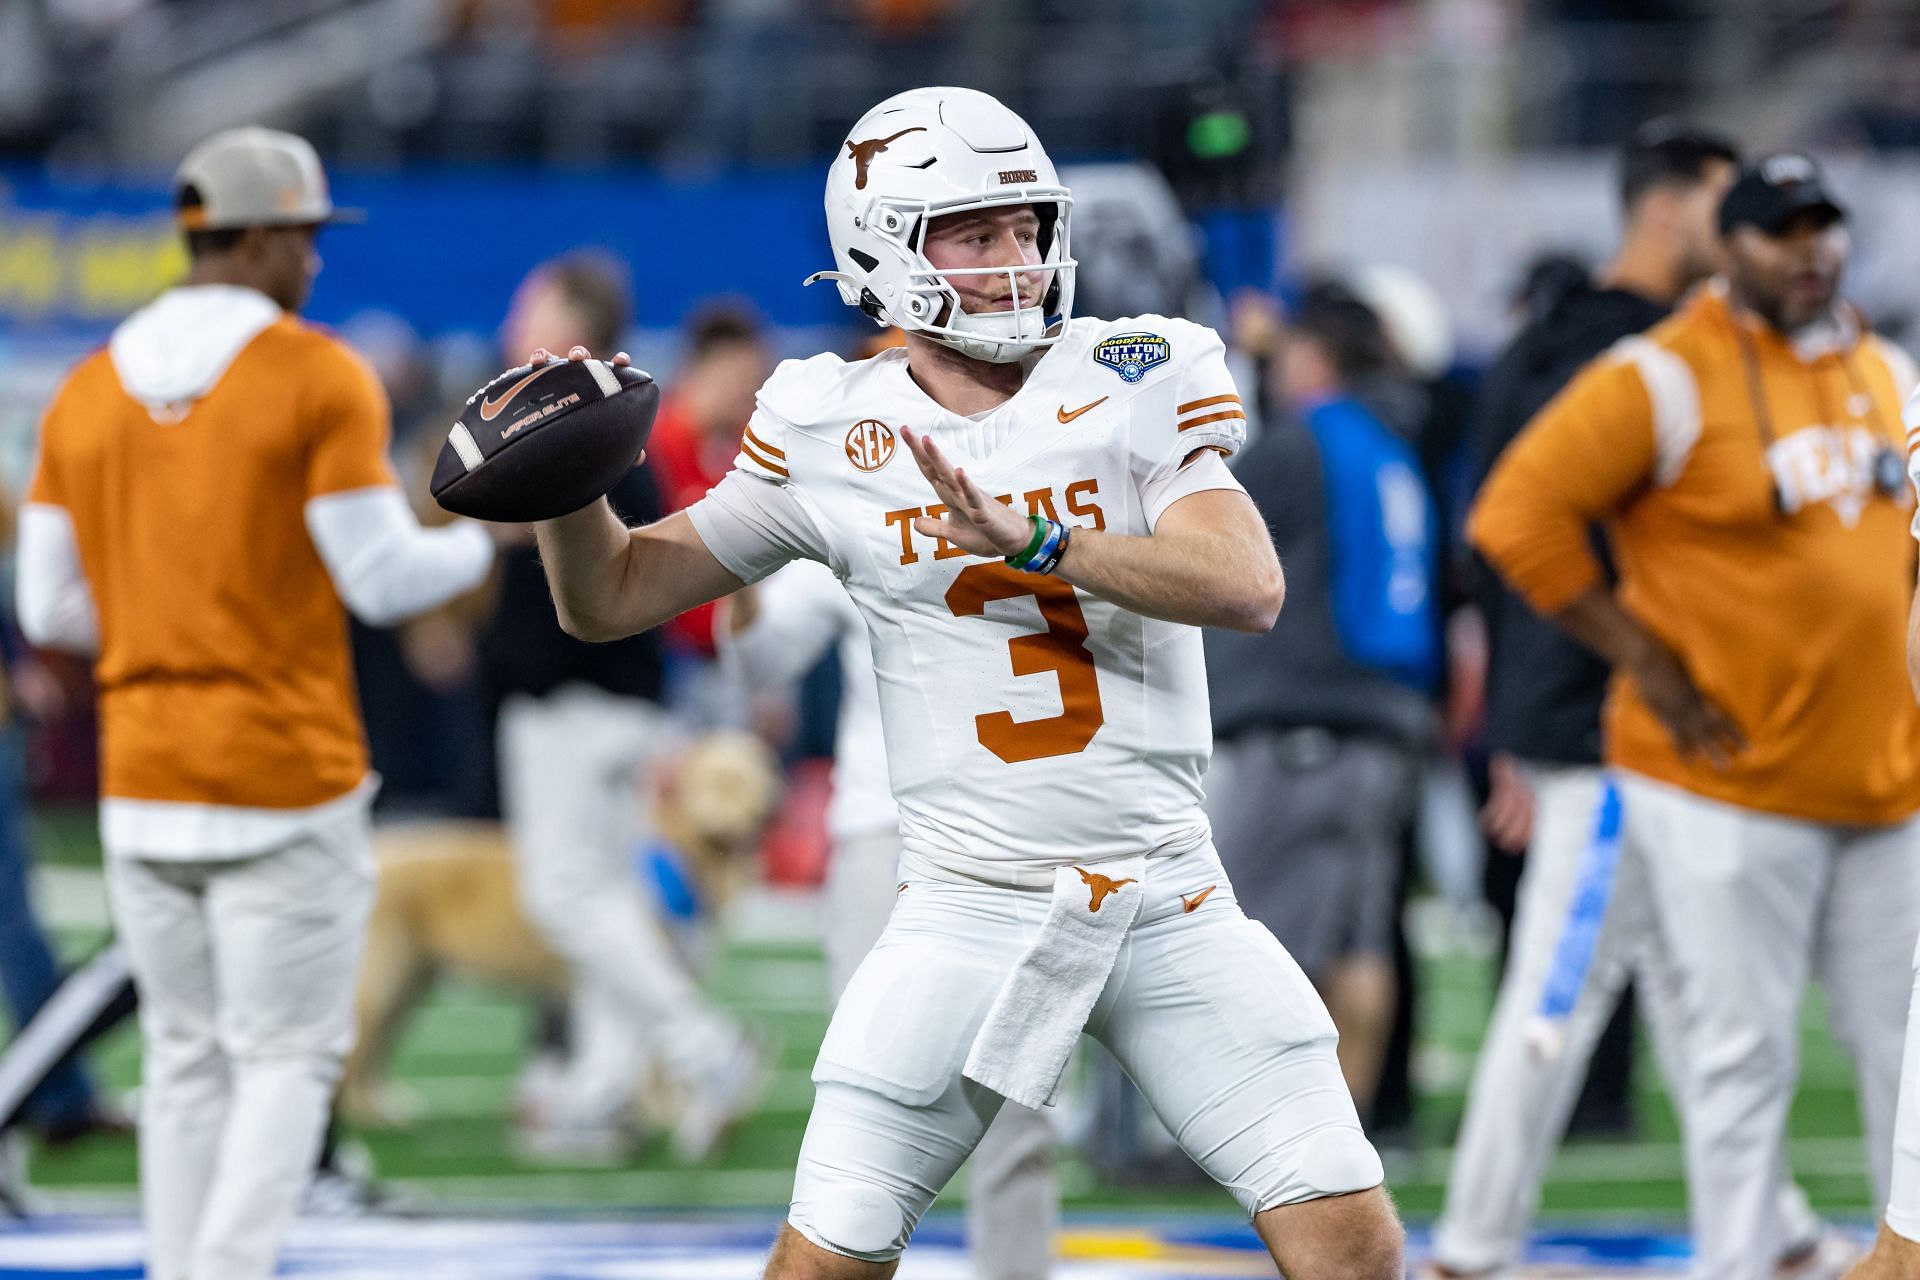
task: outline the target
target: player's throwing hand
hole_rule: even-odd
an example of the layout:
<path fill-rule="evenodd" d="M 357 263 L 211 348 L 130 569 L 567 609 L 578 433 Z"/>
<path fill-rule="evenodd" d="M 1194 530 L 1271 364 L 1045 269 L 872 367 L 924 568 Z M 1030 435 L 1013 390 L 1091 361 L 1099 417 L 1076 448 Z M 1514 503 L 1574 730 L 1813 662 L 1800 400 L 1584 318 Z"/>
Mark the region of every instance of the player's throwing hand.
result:
<path fill-rule="evenodd" d="M 917 465 L 947 509 L 943 517 L 918 517 L 913 521 L 916 532 L 940 538 L 972 554 L 1005 557 L 1020 553 L 1033 538 L 1034 525 L 1007 505 L 984 494 L 961 469 L 954 466 L 925 434 L 904 427 L 902 434 Z"/>

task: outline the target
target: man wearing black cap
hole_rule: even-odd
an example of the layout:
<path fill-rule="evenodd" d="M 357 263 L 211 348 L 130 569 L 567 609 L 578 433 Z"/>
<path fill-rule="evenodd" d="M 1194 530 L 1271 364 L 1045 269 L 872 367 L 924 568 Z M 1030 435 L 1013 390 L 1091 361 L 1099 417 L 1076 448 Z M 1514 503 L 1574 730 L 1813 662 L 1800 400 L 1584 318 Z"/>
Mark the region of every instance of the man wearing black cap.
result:
<path fill-rule="evenodd" d="M 1904 631 L 1913 572 L 1899 407 L 1916 382 L 1911 360 L 1867 331 L 1836 293 L 1848 247 L 1843 212 L 1805 156 L 1771 156 L 1739 176 L 1718 211 L 1727 275 L 1646 335 L 1619 343 L 1537 416 L 1494 468 L 1472 513 L 1468 536 L 1515 591 L 1612 666 L 1604 723 L 1618 839 L 1596 841 L 1618 893 L 1646 904 L 1675 984 L 1682 1064 L 1676 1084 L 1683 1116 L 1698 1275 L 1708 1280 L 1764 1280 L 1786 1242 L 1777 1191 L 1788 1106 L 1796 1083 L 1800 997 L 1810 974 L 1821 977 L 1837 1036 L 1854 1051 L 1876 1188 L 1888 1186 L 1903 1025 L 1920 905 L 1920 707 L 1887 691 L 1905 678 Z M 1608 527 L 1619 575 L 1608 585 L 1587 534 L 1595 521 Z"/>
<path fill-rule="evenodd" d="M 1547 1164 L 1566 1125 L 1584 1075 L 1590 1079 L 1579 1105 L 1631 1106 L 1633 1027 L 1630 1016 L 1609 1018 L 1630 975 L 1637 977 L 1647 1021 L 1669 1071 L 1685 1066 L 1654 947 L 1647 908 L 1588 867 L 1603 790 L 1601 709 L 1610 672 L 1607 664 L 1504 587 L 1493 573 L 1482 573 L 1478 591 L 1490 638 L 1488 739 L 1494 753 L 1487 830 L 1501 849 L 1526 856 L 1498 999 L 1482 1045 L 1456 1145 L 1431 1261 L 1437 1276 L 1480 1276 L 1514 1263 L 1524 1245 Z M 1579 370 L 1618 341 L 1658 325 L 1689 290 L 1717 272 L 1723 259 L 1717 209 L 1738 174 L 1737 150 L 1725 137 L 1663 120 L 1644 125 L 1622 149 L 1617 170 L 1624 236 L 1614 256 L 1591 282 L 1578 277 L 1519 332 L 1485 379 L 1473 422 L 1474 465 L 1482 478 L 1521 430 Z M 1788 1259 L 1812 1257 L 1821 1245 L 1823 1227 L 1796 1186 L 1782 1182 Z M 1562 941 L 1581 900 L 1599 931 L 1592 953 L 1563 961 Z"/>

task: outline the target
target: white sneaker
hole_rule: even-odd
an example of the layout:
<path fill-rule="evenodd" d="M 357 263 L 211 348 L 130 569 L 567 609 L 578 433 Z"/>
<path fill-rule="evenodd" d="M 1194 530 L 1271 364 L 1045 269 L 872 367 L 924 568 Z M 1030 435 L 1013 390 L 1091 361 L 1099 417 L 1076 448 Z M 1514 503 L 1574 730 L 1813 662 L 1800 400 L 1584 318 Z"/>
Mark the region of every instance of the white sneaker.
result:
<path fill-rule="evenodd" d="M 701 1163 L 713 1152 L 735 1124 L 752 1112 L 770 1080 L 773 1052 L 750 1035 L 741 1032 L 730 1051 L 713 1066 L 688 1081 L 684 1105 L 670 1135 L 670 1148 L 678 1159 L 687 1164 Z"/>
<path fill-rule="evenodd" d="M 1860 1246 L 1842 1232 L 1829 1228 L 1814 1240 L 1793 1248 L 1782 1254 L 1774 1269 L 1775 1280 L 1837 1280 L 1863 1255 Z"/>
<path fill-rule="evenodd" d="M 519 1157 L 532 1163 L 572 1165 L 606 1168 L 621 1166 L 629 1162 L 639 1148 L 640 1136 L 627 1126 L 618 1124 L 556 1123 L 537 1122 L 517 1125 L 514 1132 L 514 1148 Z"/>
<path fill-rule="evenodd" d="M 418 1202 L 375 1181 L 335 1170 L 319 1170 L 302 1193 L 297 1212 L 301 1218 L 341 1220 L 411 1216 L 421 1211 Z"/>

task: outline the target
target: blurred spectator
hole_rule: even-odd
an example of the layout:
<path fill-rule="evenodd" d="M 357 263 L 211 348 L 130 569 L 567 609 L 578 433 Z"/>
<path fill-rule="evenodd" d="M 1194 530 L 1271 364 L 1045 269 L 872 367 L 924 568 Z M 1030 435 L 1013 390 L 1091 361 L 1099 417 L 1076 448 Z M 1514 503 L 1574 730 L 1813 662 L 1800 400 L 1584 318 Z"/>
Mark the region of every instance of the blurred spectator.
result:
<path fill-rule="evenodd" d="M 574 971 L 575 1040 L 594 1041 L 594 1027 L 625 1027 L 624 1043 L 657 1047 L 668 1073 L 686 1092 L 673 1147 L 685 1159 L 704 1157 L 728 1122 L 758 1094 L 760 1053 L 732 1018 L 711 1005 L 690 978 L 629 862 L 641 826 L 643 781 L 662 761 L 676 737 L 663 707 L 660 636 L 649 632 L 607 645 L 580 643 L 561 631 L 535 550 L 524 544 L 505 555 L 496 607 L 479 640 L 483 678 L 498 708 L 497 737 L 503 811 L 511 836 L 522 903 L 529 918 Z M 515 363 L 540 346 L 561 353 L 578 344 L 603 355 L 616 349 L 630 317 L 626 273 L 618 261 L 581 253 L 537 267 L 518 291 L 501 335 Z M 530 1143 L 553 1156 L 617 1154 L 631 1143 L 622 1126 L 639 1067 L 615 1054 L 574 1055 L 579 1075 L 543 1095 L 563 1101 L 559 1113 L 533 1117 Z M 610 497 L 618 514 L 631 523 L 651 522 L 664 514 L 653 466 L 636 467 Z M 703 416 L 725 401 L 710 382 L 695 378 L 691 402 Z M 701 354 L 724 374 L 731 368 L 724 351 Z M 747 380 L 749 410 L 759 374 Z"/>
<path fill-rule="evenodd" d="M 60 984 L 61 970 L 47 935 L 33 909 L 30 891 L 31 856 L 26 839 L 27 797 L 23 776 L 20 726 L 23 720 L 50 720 L 59 714 L 64 698 L 57 682 L 24 645 L 9 615 L 0 619 L 0 708 L 0 981 L 16 1030 L 27 1025 Z M 24 1119 L 49 1143 L 63 1143 L 100 1130 L 127 1132 L 126 1121 L 102 1108 L 86 1072 L 77 1061 L 69 1061 L 48 1075 L 27 1101 Z M 11 505 L 0 496 L 0 543 L 12 545 L 15 517 Z"/>
<path fill-rule="evenodd" d="M 1461 1132 L 1438 1242 L 1444 1264 L 1473 1271 L 1513 1257 L 1525 1235 L 1534 1194 L 1625 974 L 1595 963 L 1592 974 L 1618 973 L 1560 1056 L 1551 1061 L 1528 1049 L 1524 1028 L 1541 1001 L 1593 824 L 1601 787 L 1601 709 L 1610 670 L 1597 655 L 1530 609 L 1483 567 L 1477 586 L 1489 634 L 1490 792 L 1484 823 L 1496 848 L 1527 855 L 1501 989 Z M 1717 268 L 1719 253 L 1715 212 L 1735 169 L 1736 151 L 1727 139 L 1657 121 L 1638 132 L 1622 151 L 1618 185 L 1625 229 L 1618 251 L 1595 280 L 1565 280 L 1517 335 L 1485 379 L 1473 422 L 1474 466 L 1481 479 L 1522 428 L 1580 368 L 1616 342 L 1660 322 L 1685 291 Z M 1633 1123 L 1631 1011 L 1616 1016 L 1601 1043 L 1583 1106 L 1590 1125 L 1618 1130 Z M 1588 541 L 1604 561 L 1605 546 L 1595 530 Z"/>
<path fill-rule="evenodd" d="M 1201 237 L 1186 216 L 1172 187 L 1154 166 L 1143 162 L 1127 164 L 1077 165 L 1061 175 L 1074 193 L 1073 251 L 1079 265 L 1075 277 L 1075 312 L 1090 316 L 1168 315 L 1201 319 L 1218 305 L 1201 273 Z"/>
<path fill-rule="evenodd" d="M 1343 273 L 1341 279 L 1380 319 L 1394 353 L 1409 378 L 1395 425 L 1414 442 L 1434 507 L 1439 549 L 1435 606 L 1430 612 L 1443 660 L 1440 687 L 1442 740 L 1423 762 L 1418 818 L 1405 837 L 1396 897 L 1402 901 L 1417 864 L 1443 898 L 1456 903 L 1477 901 L 1484 846 L 1476 829 L 1473 767 L 1479 758 L 1479 736 L 1484 717 L 1485 647 L 1483 632 L 1461 607 L 1468 595 L 1459 530 L 1468 498 L 1465 436 L 1471 398 L 1466 382 L 1455 374 L 1453 322 L 1444 298 L 1423 276 L 1403 266 L 1372 262 Z M 1374 1102 L 1372 1129 L 1385 1140 L 1410 1133 L 1416 1106 L 1413 1063 L 1421 975 L 1402 921 L 1396 914 L 1393 941 L 1396 994 L 1394 1022 Z"/>
<path fill-rule="evenodd" d="M 481 817 L 495 814 L 490 719 L 480 702 L 470 620 L 458 604 L 387 629 L 352 622 L 354 665 L 374 768 L 383 778 L 375 813 L 445 813 Z M 452 518 L 426 494 L 432 460 L 445 440 L 446 424 L 458 411 L 450 405 L 431 351 L 412 324 L 395 313 L 371 308 L 352 317 L 341 327 L 341 336 L 368 361 L 388 396 L 393 416 L 393 452 L 402 483 L 424 524 L 442 524 Z"/>
<path fill-rule="evenodd" d="M 1402 838 L 1413 818 L 1421 753 L 1434 735 L 1432 696 L 1440 661 L 1433 610 L 1438 551 L 1435 515 L 1409 431 L 1419 409 L 1378 317 L 1346 289 L 1323 284 L 1311 290 L 1285 333 L 1277 366 L 1290 413 L 1280 413 L 1240 460 L 1235 473 L 1269 520 L 1288 576 L 1288 602 L 1274 630 L 1264 636 L 1208 632 L 1208 663 L 1217 747 L 1208 786 L 1216 843 L 1248 915 L 1268 925 L 1320 989 L 1339 1029 L 1342 1070 L 1364 1115 L 1373 1098 L 1396 1003 L 1391 949 Z"/>
<path fill-rule="evenodd" d="M 1591 265 L 1582 257 L 1572 252 L 1548 251 L 1535 256 L 1526 266 L 1510 300 L 1511 312 L 1519 327 L 1523 328 L 1538 321 L 1558 306 L 1561 301 L 1577 289 L 1591 289 L 1593 282 Z"/>
<path fill-rule="evenodd" d="M 666 511 L 679 511 L 699 499 L 731 469 L 744 429 L 754 409 L 757 391 L 771 373 L 772 359 L 757 316 L 742 306 L 717 304 L 691 317 L 683 360 L 662 400 L 647 452 L 657 471 Z M 715 604 L 708 604 L 687 612 L 665 626 L 670 647 L 691 662 L 677 674 L 676 705 L 686 707 L 697 720 L 733 720 L 714 694 L 708 677 L 713 669 Z"/>

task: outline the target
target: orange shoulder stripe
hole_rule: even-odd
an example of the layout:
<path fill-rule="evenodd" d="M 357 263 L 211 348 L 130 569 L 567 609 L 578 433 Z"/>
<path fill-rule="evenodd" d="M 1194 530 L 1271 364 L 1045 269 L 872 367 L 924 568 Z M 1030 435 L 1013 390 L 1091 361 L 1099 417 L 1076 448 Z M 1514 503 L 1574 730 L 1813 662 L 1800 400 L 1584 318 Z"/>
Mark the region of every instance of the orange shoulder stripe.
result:
<path fill-rule="evenodd" d="M 781 449 L 768 444 L 757 437 L 748 425 L 744 432 L 744 439 L 750 442 L 762 452 L 771 457 L 782 460 L 786 458 L 785 452 Z"/>
<path fill-rule="evenodd" d="M 1232 394 L 1223 394 L 1190 402 L 1177 406 L 1176 413 L 1182 415 L 1195 410 L 1223 404 L 1241 405 L 1242 401 L 1239 396 Z"/>
<path fill-rule="evenodd" d="M 1190 429 L 1218 421 L 1234 419 L 1245 420 L 1246 415 L 1242 410 L 1234 409 L 1204 415 L 1184 421 L 1178 424 L 1178 430 L 1183 432 Z"/>
<path fill-rule="evenodd" d="M 786 467 L 760 454 L 752 442 L 743 440 L 742 451 L 747 457 L 760 466 L 784 478 L 790 478 L 790 473 Z"/>

